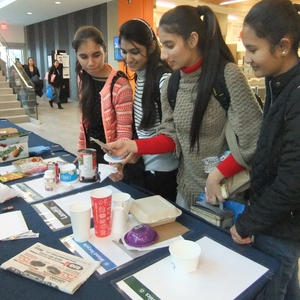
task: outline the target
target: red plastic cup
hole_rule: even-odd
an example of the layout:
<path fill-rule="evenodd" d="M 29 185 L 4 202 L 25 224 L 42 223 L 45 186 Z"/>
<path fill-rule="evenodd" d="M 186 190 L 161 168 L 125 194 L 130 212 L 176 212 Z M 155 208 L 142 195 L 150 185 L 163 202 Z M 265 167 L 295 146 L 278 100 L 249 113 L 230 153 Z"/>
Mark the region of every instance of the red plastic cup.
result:
<path fill-rule="evenodd" d="M 111 213 L 112 199 L 112 190 L 104 187 L 105 188 L 98 188 L 90 191 L 91 202 L 92 204 L 92 209 L 94 224 L 95 235 L 98 237 L 104 237 L 108 236 L 111 232 L 111 219 L 112 211 Z"/>

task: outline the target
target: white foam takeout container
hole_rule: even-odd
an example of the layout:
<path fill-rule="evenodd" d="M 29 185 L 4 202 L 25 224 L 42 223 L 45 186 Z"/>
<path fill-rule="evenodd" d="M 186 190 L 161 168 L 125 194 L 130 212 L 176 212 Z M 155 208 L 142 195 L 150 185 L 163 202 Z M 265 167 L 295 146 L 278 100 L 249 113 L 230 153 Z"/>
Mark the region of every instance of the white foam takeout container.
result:
<path fill-rule="evenodd" d="M 177 217 L 181 215 L 182 211 L 173 205 L 169 201 L 158 195 L 147 197 L 132 201 L 132 206 L 131 204 L 130 212 L 137 221 L 141 223 L 146 224 L 153 227 L 169 223 L 175 221 Z"/>

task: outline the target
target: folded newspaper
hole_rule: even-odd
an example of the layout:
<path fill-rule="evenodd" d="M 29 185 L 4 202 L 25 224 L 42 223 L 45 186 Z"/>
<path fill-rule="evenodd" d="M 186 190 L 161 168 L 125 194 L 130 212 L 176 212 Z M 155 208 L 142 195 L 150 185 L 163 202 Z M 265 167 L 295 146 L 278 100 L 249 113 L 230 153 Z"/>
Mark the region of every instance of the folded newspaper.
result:
<path fill-rule="evenodd" d="M 89 261 L 67 253 L 46 246 L 40 243 L 37 243 L 2 264 L 1 267 L 6 270 L 36 281 L 60 290 L 69 294 L 73 294 L 91 275 L 100 265 L 100 262 L 94 261 Z"/>

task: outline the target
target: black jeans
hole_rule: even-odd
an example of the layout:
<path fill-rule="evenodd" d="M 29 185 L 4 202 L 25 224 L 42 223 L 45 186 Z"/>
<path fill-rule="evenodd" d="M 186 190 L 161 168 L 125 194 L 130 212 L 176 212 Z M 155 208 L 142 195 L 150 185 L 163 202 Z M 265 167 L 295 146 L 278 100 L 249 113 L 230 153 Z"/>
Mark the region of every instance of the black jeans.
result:
<path fill-rule="evenodd" d="M 171 201 L 175 202 L 177 193 L 177 175 L 178 171 L 177 169 L 172 171 L 165 172 L 155 171 L 145 171 L 144 168 L 143 160 L 141 157 L 136 164 L 126 164 L 123 170 L 124 176 L 123 181 L 127 183 L 132 184 L 145 189 L 153 193 L 161 196 Z"/>

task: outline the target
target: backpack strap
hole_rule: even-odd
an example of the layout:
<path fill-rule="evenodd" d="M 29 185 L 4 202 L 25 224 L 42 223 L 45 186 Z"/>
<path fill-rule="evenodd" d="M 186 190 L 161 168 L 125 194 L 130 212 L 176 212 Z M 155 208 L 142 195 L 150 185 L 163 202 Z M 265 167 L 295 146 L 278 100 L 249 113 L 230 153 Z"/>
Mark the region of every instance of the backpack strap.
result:
<path fill-rule="evenodd" d="M 167 96 L 170 107 L 174 110 L 176 102 L 176 98 L 179 85 L 180 77 L 180 70 L 177 70 L 170 76 L 168 84 L 167 92 Z"/>
<path fill-rule="evenodd" d="M 160 97 L 160 81 L 163 74 L 168 73 L 172 73 L 173 71 L 167 67 L 163 65 L 161 66 L 159 66 L 156 70 L 156 76 L 154 90 L 154 99 L 156 103 L 157 104 L 160 121 L 162 120 L 161 100 Z"/>
<path fill-rule="evenodd" d="M 218 100 L 223 109 L 227 112 L 230 104 L 230 95 L 227 88 L 225 81 L 224 73 L 225 67 L 228 62 L 229 61 L 223 60 L 221 60 L 219 65 L 217 74 L 213 87 L 213 93 L 214 97 Z"/>
<path fill-rule="evenodd" d="M 120 70 L 118 71 L 117 71 L 116 75 L 112 78 L 110 90 L 111 95 L 111 99 L 113 99 L 113 89 L 115 84 L 120 77 L 122 77 L 128 79 L 128 78 L 124 72 Z"/>
<path fill-rule="evenodd" d="M 230 96 L 225 83 L 224 72 L 225 67 L 228 62 L 229 61 L 223 60 L 220 63 L 217 74 L 215 82 L 213 88 L 213 93 L 215 97 L 226 112 L 228 110 L 230 102 Z M 176 102 L 176 98 L 179 85 L 180 77 L 180 70 L 176 70 L 170 77 L 168 87 L 168 101 L 170 105 L 170 107 L 174 110 Z"/>

